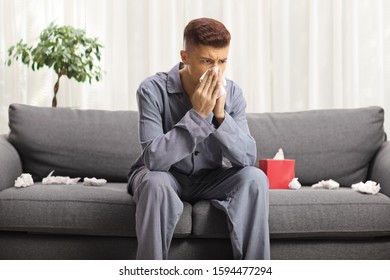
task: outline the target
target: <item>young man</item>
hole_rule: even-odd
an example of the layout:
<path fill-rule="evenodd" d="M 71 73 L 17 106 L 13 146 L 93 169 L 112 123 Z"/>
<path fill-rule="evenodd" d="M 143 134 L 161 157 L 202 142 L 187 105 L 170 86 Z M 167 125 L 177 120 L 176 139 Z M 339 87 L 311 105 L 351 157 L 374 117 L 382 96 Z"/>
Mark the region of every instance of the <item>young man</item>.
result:
<path fill-rule="evenodd" d="M 142 153 L 131 169 L 129 175 L 129 192 L 133 194 L 136 205 L 136 229 L 138 244 L 137 259 L 167 259 L 169 248 L 175 227 L 183 211 L 182 199 L 192 203 L 201 200 L 210 200 L 211 204 L 226 213 L 234 257 L 236 259 L 270 259 L 268 216 L 268 180 L 261 170 L 253 166 L 256 160 L 256 144 L 249 131 L 245 113 L 246 104 L 241 89 L 233 82 L 223 78 L 228 57 L 230 34 L 223 24 L 213 19 L 201 18 L 189 22 L 184 31 L 184 49 L 180 53 L 182 61 L 168 72 L 158 73 L 142 82 L 137 92 L 139 115 L 139 133 Z M 232 167 L 224 166 L 223 156 L 231 162 Z"/>

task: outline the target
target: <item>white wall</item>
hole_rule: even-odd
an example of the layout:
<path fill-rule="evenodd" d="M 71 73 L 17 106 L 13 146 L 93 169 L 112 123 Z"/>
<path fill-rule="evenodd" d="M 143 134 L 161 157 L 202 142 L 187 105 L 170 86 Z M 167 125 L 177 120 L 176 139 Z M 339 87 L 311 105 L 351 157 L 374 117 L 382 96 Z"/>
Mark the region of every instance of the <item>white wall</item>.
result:
<path fill-rule="evenodd" d="M 182 43 L 182 31 L 189 20 L 199 17 L 212 17 L 224 22 L 232 34 L 231 49 L 226 76 L 234 80 L 243 88 L 248 104 L 248 112 L 287 111 L 327 108 L 352 108 L 373 105 L 381 106 L 390 112 L 390 0 L 245 0 L 241 1 L 227 0 L 73 0 L 0 0 L 0 133 L 8 132 L 8 105 L 14 102 L 50 107 L 55 76 L 50 70 L 34 72 L 23 65 L 4 66 L 7 48 L 23 38 L 32 44 L 43 28 L 53 21 L 59 24 L 68 24 L 86 29 L 89 35 L 99 37 L 105 46 L 102 64 L 105 71 L 104 82 L 82 85 L 64 78 L 61 82 L 58 102 L 60 106 L 117 110 L 136 110 L 135 91 L 141 80 L 155 72 L 168 70 L 179 61 L 179 53 Z M 390 130 L 390 123 L 386 120 L 386 131 Z"/>

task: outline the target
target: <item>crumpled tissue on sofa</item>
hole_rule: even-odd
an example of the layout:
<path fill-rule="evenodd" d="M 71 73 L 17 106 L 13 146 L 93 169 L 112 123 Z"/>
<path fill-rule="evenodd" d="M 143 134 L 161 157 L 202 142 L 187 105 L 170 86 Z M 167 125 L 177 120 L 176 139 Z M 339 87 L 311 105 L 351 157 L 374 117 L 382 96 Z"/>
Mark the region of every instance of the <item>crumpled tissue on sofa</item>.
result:
<path fill-rule="evenodd" d="M 291 189 L 297 190 L 301 188 L 301 184 L 298 180 L 298 178 L 293 178 L 291 182 L 290 182 L 288 186 L 289 186 L 290 190 Z"/>
<path fill-rule="evenodd" d="M 80 177 L 72 178 L 68 177 L 70 176 L 53 176 L 51 175 L 55 172 L 53 171 L 55 170 L 51 171 L 47 177 L 42 179 L 42 184 L 61 184 L 70 185 L 75 184 L 81 179 Z"/>
<path fill-rule="evenodd" d="M 84 186 L 101 186 L 108 182 L 107 181 L 106 179 L 98 179 L 94 177 L 92 178 L 85 177 L 83 183 Z"/>
<path fill-rule="evenodd" d="M 327 180 L 323 180 L 317 183 L 312 185 L 312 188 L 317 188 L 332 189 L 336 189 L 340 187 L 340 184 L 337 182 L 331 179 Z"/>
<path fill-rule="evenodd" d="M 24 188 L 30 186 L 34 184 L 33 178 L 32 178 L 31 174 L 27 173 L 22 173 L 15 181 L 15 182 L 14 186 L 18 188 Z"/>
<path fill-rule="evenodd" d="M 370 180 L 365 183 L 361 182 L 354 184 L 352 184 L 351 188 L 356 191 L 358 191 L 362 193 L 373 194 L 377 194 L 380 190 L 380 184 Z"/>
<path fill-rule="evenodd" d="M 77 184 L 81 178 L 80 177 L 72 178 L 68 177 L 70 176 L 51 176 L 54 172 L 54 170 L 50 172 L 50 173 L 47 177 L 42 179 L 42 184 L 55 184 L 72 185 Z M 84 186 L 101 186 L 108 182 L 107 181 L 106 179 L 98 179 L 94 177 L 93 178 L 85 177 L 83 183 Z"/>

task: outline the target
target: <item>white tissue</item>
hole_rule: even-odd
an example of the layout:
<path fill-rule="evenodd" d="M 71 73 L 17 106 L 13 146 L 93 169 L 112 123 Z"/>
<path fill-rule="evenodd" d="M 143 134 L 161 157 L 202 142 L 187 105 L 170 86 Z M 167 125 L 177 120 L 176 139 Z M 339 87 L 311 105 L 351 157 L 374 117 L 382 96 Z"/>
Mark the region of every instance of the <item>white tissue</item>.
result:
<path fill-rule="evenodd" d="M 356 191 L 369 194 L 377 194 L 380 190 L 380 184 L 370 180 L 365 183 L 361 182 L 360 183 L 352 184 L 351 188 Z"/>
<path fill-rule="evenodd" d="M 34 184 L 33 179 L 31 175 L 32 174 L 26 173 L 22 173 L 15 181 L 15 182 L 14 186 L 18 188 L 24 188 L 30 186 Z"/>
<path fill-rule="evenodd" d="M 217 94 L 217 98 L 221 97 L 222 96 L 227 94 L 225 87 L 227 84 L 226 80 L 223 76 L 222 80 L 222 84 L 219 93 Z M 210 69 L 208 69 L 205 73 L 203 73 L 199 80 L 201 82 L 204 78 L 207 73 Z M 216 66 L 214 67 L 212 67 L 211 70 L 212 70 L 217 73 L 219 72 L 219 68 Z"/>
<path fill-rule="evenodd" d="M 280 160 L 284 160 L 284 153 L 282 149 L 281 147 L 275 155 L 273 159 Z"/>
<path fill-rule="evenodd" d="M 72 178 L 68 177 L 70 176 L 51 176 L 54 172 L 54 170 L 49 173 L 49 175 L 45 178 L 43 178 L 42 183 L 43 184 L 59 184 L 72 185 L 77 183 L 81 178 L 80 177 Z"/>
<path fill-rule="evenodd" d="M 337 182 L 331 179 L 327 180 L 323 180 L 317 183 L 312 185 L 312 188 L 319 188 L 332 189 L 336 189 L 340 187 L 340 184 Z"/>
<path fill-rule="evenodd" d="M 103 179 L 98 179 L 94 177 L 92 178 L 85 177 L 84 180 L 83 185 L 86 186 L 101 186 L 105 184 L 106 182 L 107 184 L 107 180 Z"/>
<path fill-rule="evenodd" d="M 290 189 L 292 189 L 297 190 L 301 188 L 301 185 L 299 181 L 298 182 L 298 178 L 293 178 L 291 182 L 288 185 Z"/>

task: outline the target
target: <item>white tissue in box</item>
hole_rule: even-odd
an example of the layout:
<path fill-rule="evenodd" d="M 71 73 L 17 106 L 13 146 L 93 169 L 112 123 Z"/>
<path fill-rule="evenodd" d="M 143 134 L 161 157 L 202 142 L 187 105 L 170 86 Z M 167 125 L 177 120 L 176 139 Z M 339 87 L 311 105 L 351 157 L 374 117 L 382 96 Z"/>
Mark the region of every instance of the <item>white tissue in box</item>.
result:
<path fill-rule="evenodd" d="M 285 159 L 283 149 L 281 148 L 280 147 L 277 153 L 276 153 L 273 159 L 279 160 L 283 160 Z"/>
<path fill-rule="evenodd" d="M 217 94 L 217 98 L 219 98 L 219 97 L 227 94 L 225 87 L 227 84 L 226 80 L 223 76 L 222 80 L 222 84 L 219 93 Z M 204 78 L 207 73 L 210 69 L 208 69 L 207 71 L 203 73 L 199 80 L 201 82 Z M 214 67 L 212 67 L 211 70 L 212 70 L 217 73 L 219 72 L 219 68 L 216 66 Z"/>

